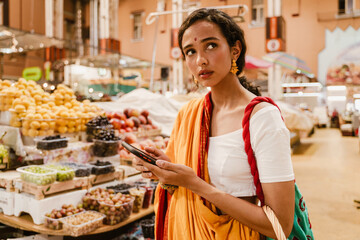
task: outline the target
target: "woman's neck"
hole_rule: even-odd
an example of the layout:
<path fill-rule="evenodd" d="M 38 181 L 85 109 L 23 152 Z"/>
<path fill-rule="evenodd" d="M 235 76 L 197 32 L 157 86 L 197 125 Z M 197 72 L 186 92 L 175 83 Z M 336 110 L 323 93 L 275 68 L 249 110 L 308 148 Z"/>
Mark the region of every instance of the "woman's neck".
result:
<path fill-rule="evenodd" d="M 247 104 L 249 99 L 252 100 L 252 94 L 242 86 L 237 77 L 232 75 L 230 78 L 224 79 L 217 85 L 211 88 L 211 96 L 213 104 L 217 108 L 233 108 L 243 104 Z"/>

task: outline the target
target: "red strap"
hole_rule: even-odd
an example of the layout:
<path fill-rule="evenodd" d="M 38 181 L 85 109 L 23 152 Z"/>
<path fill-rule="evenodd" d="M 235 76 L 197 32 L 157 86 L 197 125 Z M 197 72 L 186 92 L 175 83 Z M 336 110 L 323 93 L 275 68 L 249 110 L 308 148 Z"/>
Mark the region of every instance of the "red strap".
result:
<path fill-rule="evenodd" d="M 260 201 L 262 206 L 264 205 L 264 196 L 260 180 L 257 166 L 256 161 L 253 150 L 251 145 L 250 136 L 249 126 L 250 122 L 250 117 L 253 110 L 255 106 L 259 103 L 263 102 L 267 102 L 274 105 L 275 106 L 280 110 L 273 100 L 267 97 L 255 97 L 247 106 L 245 109 L 244 115 L 242 123 L 243 131 L 243 137 L 245 149 L 245 151 L 247 154 L 248 158 L 248 162 L 250 166 L 251 170 L 251 174 L 252 174 L 254 179 L 254 183 L 256 187 L 256 194 Z"/>
<path fill-rule="evenodd" d="M 159 192 L 159 205 L 157 214 L 156 219 L 156 239 L 162 240 L 164 237 L 165 218 L 167 210 L 167 191 L 161 188 Z"/>

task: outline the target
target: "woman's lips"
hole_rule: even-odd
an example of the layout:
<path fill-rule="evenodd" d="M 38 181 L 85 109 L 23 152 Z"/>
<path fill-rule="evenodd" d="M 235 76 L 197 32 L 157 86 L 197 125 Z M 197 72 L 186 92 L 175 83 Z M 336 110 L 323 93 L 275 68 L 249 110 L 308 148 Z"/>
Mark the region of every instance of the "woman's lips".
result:
<path fill-rule="evenodd" d="M 199 74 L 200 78 L 205 79 L 209 78 L 213 73 L 213 71 L 201 71 Z"/>

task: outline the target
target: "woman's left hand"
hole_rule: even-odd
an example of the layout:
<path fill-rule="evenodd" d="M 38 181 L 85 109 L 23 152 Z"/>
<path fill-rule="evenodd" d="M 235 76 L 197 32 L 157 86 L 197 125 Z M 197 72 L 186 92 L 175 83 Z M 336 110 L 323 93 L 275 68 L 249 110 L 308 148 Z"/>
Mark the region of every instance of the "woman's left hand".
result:
<path fill-rule="evenodd" d="M 180 186 L 190 189 L 193 184 L 197 179 L 198 178 L 192 168 L 189 167 L 181 164 L 175 164 L 167 161 L 161 160 L 157 160 L 156 163 L 157 166 L 150 164 L 145 162 L 144 165 L 146 167 L 154 174 L 158 177 L 160 182 L 164 184 L 169 184 L 173 185 Z"/>

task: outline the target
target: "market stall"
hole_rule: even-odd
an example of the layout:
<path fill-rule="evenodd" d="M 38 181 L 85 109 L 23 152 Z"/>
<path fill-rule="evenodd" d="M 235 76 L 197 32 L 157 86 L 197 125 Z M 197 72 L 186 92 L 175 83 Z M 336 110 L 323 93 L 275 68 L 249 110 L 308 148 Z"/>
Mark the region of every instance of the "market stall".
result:
<path fill-rule="evenodd" d="M 125 141 L 143 149 L 146 145 L 165 150 L 168 139 L 161 136 L 161 125 L 152 120 L 153 114 L 145 108 L 130 104 L 126 109 L 110 109 L 106 112 L 100 107 L 86 100 L 81 102 L 74 99 L 74 91 L 64 85 L 58 85 L 53 93 L 46 92 L 34 82 L 20 79 L 16 82 L 0 81 L 0 102 L 2 121 L 0 128 L 1 139 L 3 147 L 0 158 L 3 170 L 0 174 L 0 210 L 0 222 L 21 229 L 50 235 L 77 236 L 88 234 L 97 234 L 111 231 L 153 213 L 153 194 L 158 182 L 141 179 L 139 172 L 132 168 L 132 155 L 120 145 L 120 140 Z M 104 194 L 111 199 L 111 202 L 103 198 Z"/>

